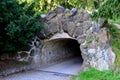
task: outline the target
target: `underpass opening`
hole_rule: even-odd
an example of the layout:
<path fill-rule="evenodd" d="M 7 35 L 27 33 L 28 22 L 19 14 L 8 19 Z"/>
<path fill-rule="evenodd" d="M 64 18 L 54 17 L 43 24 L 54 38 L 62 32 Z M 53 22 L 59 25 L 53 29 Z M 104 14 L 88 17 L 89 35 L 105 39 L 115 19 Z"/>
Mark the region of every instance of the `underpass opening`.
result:
<path fill-rule="evenodd" d="M 83 62 L 83 59 L 81 55 L 80 45 L 77 41 L 77 40 L 70 38 L 59 38 L 57 39 L 53 39 L 46 42 L 45 43 L 42 48 L 41 51 L 41 53 L 40 62 L 41 60 L 40 64 L 43 65 L 50 65 L 62 62 L 69 60 L 76 59 L 74 62 L 77 61 L 76 63 L 79 63 L 81 66 Z"/>

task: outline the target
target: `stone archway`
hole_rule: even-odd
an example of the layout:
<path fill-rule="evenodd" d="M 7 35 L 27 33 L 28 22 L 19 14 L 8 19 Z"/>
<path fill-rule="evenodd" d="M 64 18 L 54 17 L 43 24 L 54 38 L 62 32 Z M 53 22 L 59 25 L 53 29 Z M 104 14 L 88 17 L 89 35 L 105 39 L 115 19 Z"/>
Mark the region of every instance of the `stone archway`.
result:
<path fill-rule="evenodd" d="M 41 52 L 40 56 L 41 54 L 40 61 L 41 61 L 40 64 L 43 65 L 47 65 L 61 62 L 66 60 L 75 58 L 79 58 L 79 59 L 82 65 L 83 61 L 83 59 L 81 55 L 80 45 L 77 41 L 77 40 L 70 38 L 55 38 L 57 39 L 53 39 L 46 42 L 45 43 L 42 47 L 41 51 L 40 54 Z"/>
<path fill-rule="evenodd" d="M 82 58 L 84 61 L 82 66 L 83 70 L 89 66 L 89 67 L 93 67 L 100 70 L 104 70 L 114 67 L 115 55 L 110 45 L 110 41 L 109 30 L 108 28 L 109 26 L 106 20 L 101 20 L 101 23 L 99 24 L 95 22 L 91 21 L 91 20 L 87 11 L 85 10 L 78 10 L 74 8 L 71 10 L 65 9 L 62 7 L 57 7 L 56 11 L 51 11 L 47 14 L 41 15 L 43 21 L 45 25 L 45 29 L 39 33 L 37 37 L 39 38 L 42 45 L 43 46 L 39 45 L 37 47 L 38 48 L 40 49 L 39 55 L 38 53 L 40 59 L 44 56 L 43 61 L 41 60 L 36 60 L 40 63 L 36 63 L 42 65 L 43 63 L 47 63 L 47 62 L 47 60 L 44 60 L 47 57 L 43 55 L 49 54 L 50 55 L 54 53 L 56 54 L 58 52 L 52 51 L 53 49 L 61 53 L 58 48 L 62 49 L 63 49 L 63 54 L 63 56 L 65 51 L 64 48 L 70 48 L 68 46 L 66 47 L 61 47 L 64 45 L 68 43 L 66 42 L 78 42 L 80 45 L 79 49 L 81 50 L 81 54 Z M 52 45 L 55 45 L 57 48 L 53 48 Z M 36 46 L 35 44 L 33 49 L 37 48 L 36 47 Z M 49 60 L 51 58 L 50 56 L 48 60 Z M 65 44 L 62 44 L 63 41 Z M 37 40 L 33 41 L 36 42 L 36 41 Z M 68 52 L 69 49 L 67 49 Z M 53 55 L 52 56 L 53 58 Z M 53 61 L 54 63 L 54 60 Z"/>

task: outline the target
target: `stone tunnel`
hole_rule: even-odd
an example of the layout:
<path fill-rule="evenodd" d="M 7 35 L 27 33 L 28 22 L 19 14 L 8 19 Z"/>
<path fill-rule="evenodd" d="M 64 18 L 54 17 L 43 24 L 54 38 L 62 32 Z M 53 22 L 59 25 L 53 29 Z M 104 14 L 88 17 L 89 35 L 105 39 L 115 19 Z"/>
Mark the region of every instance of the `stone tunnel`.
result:
<path fill-rule="evenodd" d="M 79 58 L 79 59 L 82 65 L 83 59 L 81 55 L 80 45 L 77 41 L 77 40 L 69 38 L 60 38 L 58 39 L 53 39 L 46 42 L 43 46 L 41 50 L 41 54 L 39 55 L 41 55 L 40 59 L 41 63 L 39 64 L 44 65 L 45 65 L 57 63 L 67 60 L 75 58 Z"/>
<path fill-rule="evenodd" d="M 41 21 L 43 21 L 45 27 L 40 33 L 37 37 L 41 40 L 40 41 L 42 44 L 37 46 L 33 44 L 31 49 L 32 52 L 32 48 L 35 53 L 34 60 L 32 60 L 36 63 L 32 64 L 38 66 L 38 63 L 40 66 L 45 65 L 60 62 L 64 61 L 67 59 L 78 57 L 82 64 L 83 68 L 83 70 L 87 68 L 86 65 L 90 67 L 93 67 L 99 70 L 105 70 L 114 67 L 115 55 L 110 45 L 110 43 L 109 26 L 105 19 L 101 19 L 100 23 L 99 23 L 92 21 L 90 17 L 88 12 L 85 10 L 78 10 L 74 8 L 70 10 L 66 9 L 65 9 L 62 7 L 57 7 L 55 11 L 51 11 L 47 14 L 46 14 L 41 15 Z M 34 39 L 34 42 L 39 43 L 39 40 L 38 41 Z M 38 55 L 36 59 L 36 54 Z M 30 51 L 29 55 L 31 53 Z"/>

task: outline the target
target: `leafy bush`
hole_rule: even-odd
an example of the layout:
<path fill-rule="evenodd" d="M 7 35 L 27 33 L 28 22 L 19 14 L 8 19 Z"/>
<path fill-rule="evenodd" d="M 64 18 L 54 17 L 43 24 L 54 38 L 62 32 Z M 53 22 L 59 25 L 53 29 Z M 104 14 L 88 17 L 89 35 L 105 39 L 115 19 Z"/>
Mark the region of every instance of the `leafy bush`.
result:
<path fill-rule="evenodd" d="M 82 8 L 92 10 L 90 9 L 94 8 L 94 0 L 21 0 L 19 1 L 22 2 L 27 1 L 30 5 L 32 1 L 33 3 L 35 1 L 35 7 L 34 5 L 35 10 L 39 12 L 43 12 L 47 13 L 48 11 L 53 10 L 57 7 L 55 6 L 60 6 L 58 5 L 65 7 L 63 8 L 68 8 L 69 9 L 74 8 L 81 9 Z"/>
<path fill-rule="evenodd" d="M 26 6 L 28 4 L 25 2 L 20 4 L 19 5 L 18 0 L 1 0 L 0 3 L 0 51 L 3 52 L 15 52 L 19 50 L 26 50 L 28 46 L 28 42 L 30 42 L 36 33 L 40 31 L 42 28 L 42 26 L 39 21 L 40 19 L 39 15 L 37 14 L 36 13 L 33 8 L 34 8 L 35 3 L 30 4 L 32 5 Z"/>
<path fill-rule="evenodd" d="M 93 12 L 93 15 L 91 16 L 96 17 L 103 17 L 111 19 L 119 19 L 120 17 L 120 0 L 105 0 L 104 4 L 101 6 L 100 7 L 97 12 Z"/>

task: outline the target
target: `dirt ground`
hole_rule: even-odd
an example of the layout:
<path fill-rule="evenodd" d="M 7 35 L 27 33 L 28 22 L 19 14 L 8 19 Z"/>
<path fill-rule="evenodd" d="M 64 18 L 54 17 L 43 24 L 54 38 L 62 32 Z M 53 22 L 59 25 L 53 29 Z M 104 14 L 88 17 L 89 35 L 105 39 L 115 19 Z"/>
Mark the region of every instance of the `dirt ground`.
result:
<path fill-rule="evenodd" d="M 21 62 L 13 60 L 0 60 L 0 72 L 1 72 L 5 70 L 10 69 L 21 66 L 28 64 L 29 63 L 24 62 Z"/>

